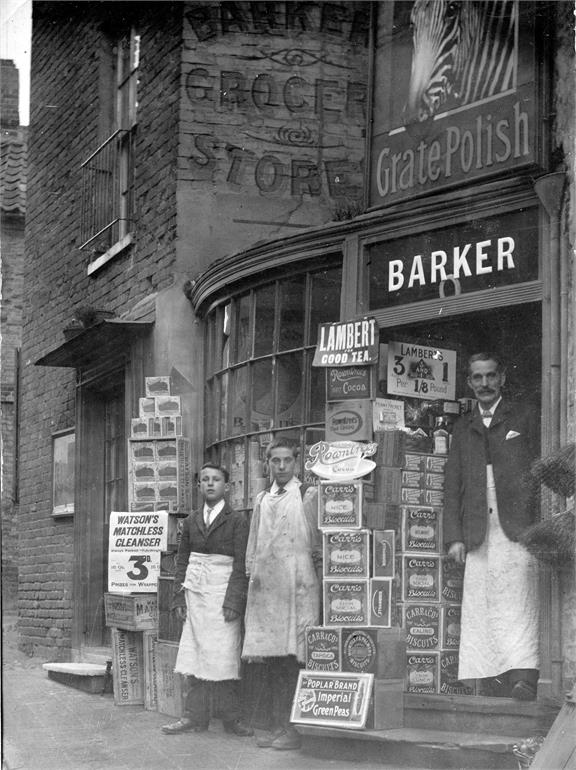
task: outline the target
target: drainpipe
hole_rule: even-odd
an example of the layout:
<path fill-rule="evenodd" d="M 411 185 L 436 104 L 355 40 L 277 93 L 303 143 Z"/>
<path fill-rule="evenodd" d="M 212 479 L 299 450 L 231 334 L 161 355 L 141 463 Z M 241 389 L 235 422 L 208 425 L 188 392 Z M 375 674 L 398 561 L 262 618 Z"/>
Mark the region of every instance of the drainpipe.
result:
<path fill-rule="evenodd" d="M 560 245 L 561 227 L 560 217 L 566 178 L 564 172 L 553 172 L 545 175 L 535 180 L 534 185 L 535 192 L 548 215 L 550 230 L 548 264 L 550 307 L 549 339 L 550 375 L 548 452 L 552 452 L 560 446 L 563 432 L 567 419 L 566 388 L 562 386 L 562 346 L 566 337 L 567 292 L 566 269 Z M 550 570 L 548 580 L 549 604 L 545 603 L 543 609 L 546 614 L 550 660 L 550 683 L 553 695 L 560 695 L 562 691 L 563 665 L 561 634 L 561 605 L 559 579 L 555 570 Z"/>

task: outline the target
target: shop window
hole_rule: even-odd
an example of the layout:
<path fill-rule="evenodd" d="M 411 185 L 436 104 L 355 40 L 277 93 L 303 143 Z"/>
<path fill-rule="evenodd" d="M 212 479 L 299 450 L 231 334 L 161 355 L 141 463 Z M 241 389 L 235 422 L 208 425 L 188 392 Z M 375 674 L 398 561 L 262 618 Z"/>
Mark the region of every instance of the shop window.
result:
<path fill-rule="evenodd" d="M 70 430 L 53 435 L 52 441 L 53 489 L 53 496 L 52 515 L 56 517 L 73 515 L 74 511 L 75 458 L 75 432 Z"/>
<path fill-rule="evenodd" d="M 303 455 L 308 445 L 324 436 L 325 406 L 325 373 L 312 367 L 318 324 L 339 321 L 342 271 L 339 258 L 329 258 L 313 271 L 298 272 L 238 293 L 212 311 L 206 321 L 206 348 L 205 431 L 207 457 L 223 463 L 230 471 L 231 492 L 230 503 L 237 508 L 251 509 L 255 494 L 266 486 L 265 447 L 273 436 L 281 434 L 297 442 Z"/>
<path fill-rule="evenodd" d="M 140 51 L 140 36 L 134 27 L 111 41 L 109 56 L 102 64 L 109 86 L 109 94 L 101 94 L 103 106 L 110 102 L 107 138 L 82 164 L 83 191 L 82 196 L 81 249 L 90 255 L 89 275 L 127 247 L 132 241 L 132 233 L 134 222 L 134 154 L 137 120 L 138 97 L 137 92 Z"/>

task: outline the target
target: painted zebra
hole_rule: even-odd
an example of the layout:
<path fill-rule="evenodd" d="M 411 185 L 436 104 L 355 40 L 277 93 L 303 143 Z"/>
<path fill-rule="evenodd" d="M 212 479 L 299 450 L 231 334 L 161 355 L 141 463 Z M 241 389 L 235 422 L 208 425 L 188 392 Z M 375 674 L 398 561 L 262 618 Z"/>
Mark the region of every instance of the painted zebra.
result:
<path fill-rule="evenodd" d="M 513 87 L 515 83 L 515 43 L 518 15 L 517 0 L 415 0 L 411 14 L 411 23 L 413 31 L 413 55 L 408 97 L 404 111 L 405 123 L 425 120 L 436 115 L 449 99 L 453 107 L 473 103 L 501 93 Z"/>

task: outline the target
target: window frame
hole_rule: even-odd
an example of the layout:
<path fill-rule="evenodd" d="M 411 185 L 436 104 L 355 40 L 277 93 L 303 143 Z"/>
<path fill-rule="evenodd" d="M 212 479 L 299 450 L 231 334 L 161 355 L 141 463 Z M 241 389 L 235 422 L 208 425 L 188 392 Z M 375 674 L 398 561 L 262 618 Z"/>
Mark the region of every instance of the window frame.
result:
<path fill-rule="evenodd" d="M 55 518 L 73 516 L 75 511 L 75 457 L 76 429 L 73 427 L 52 433 L 52 517 Z M 56 487 L 57 479 L 60 474 L 57 470 L 58 454 L 66 447 L 66 458 L 61 461 L 64 468 L 64 472 L 67 477 L 68 499 L 63 503 L 56 503 Z M 72 443 L 72 455 L 70 458 L 70 451 L 67 446 Z"/>

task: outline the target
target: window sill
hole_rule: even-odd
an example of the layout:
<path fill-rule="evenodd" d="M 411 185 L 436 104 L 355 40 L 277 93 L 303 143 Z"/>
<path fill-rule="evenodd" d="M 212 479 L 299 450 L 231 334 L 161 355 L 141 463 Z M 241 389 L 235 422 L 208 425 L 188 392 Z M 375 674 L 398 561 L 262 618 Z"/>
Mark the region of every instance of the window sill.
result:
<path fill-rule="evenodd" d="M 133 241 L 132 233 L 128 233 L 103 254 L 98 257 L 88 265 L 87 271 L 87 275 L 91 275 L 96 272 L 128 247 Z"/>
<path fill-rule="evenodd" d="M 52 518 L 70 517 L 74 515 L 74 508 L 73 504 L 65 504 L 67 505 L 55 506 L 52 511 Z"/>

